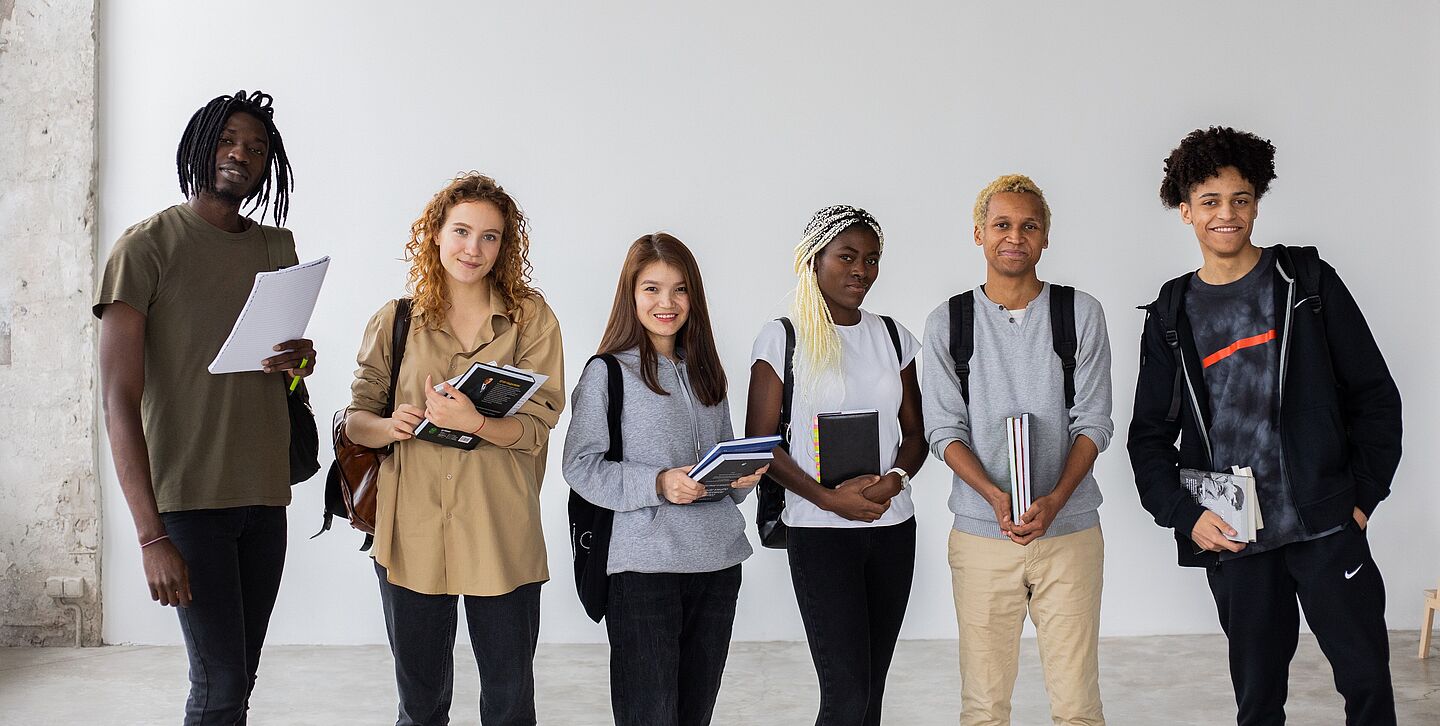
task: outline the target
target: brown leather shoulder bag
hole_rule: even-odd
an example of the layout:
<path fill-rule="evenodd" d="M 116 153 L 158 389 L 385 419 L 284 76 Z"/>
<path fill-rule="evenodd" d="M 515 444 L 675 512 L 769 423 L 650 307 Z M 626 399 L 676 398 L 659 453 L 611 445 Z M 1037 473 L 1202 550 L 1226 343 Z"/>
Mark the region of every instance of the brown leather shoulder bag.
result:
<path fill-rule="evenodd" d="M 335 459 L 328 472 L 326 485 L 324 523 L 317 536 L 330 528 L 332 517 L 346 517 L 353 527 L 367 534 L 362 550 L 369 549 L 374 531 L 376 512 L 376 485 L 381 465 L 391 452 L 391 446 L 376 449 L 360 445 L 350 440 L 345 431 L 347 408 L 334 413 L 332 424 Z M 393 414 L 396 388 L 410 326 L 411 298 L 400 298 L 397 302 L 392 334 L 389 391 L 382 418 Z"/>

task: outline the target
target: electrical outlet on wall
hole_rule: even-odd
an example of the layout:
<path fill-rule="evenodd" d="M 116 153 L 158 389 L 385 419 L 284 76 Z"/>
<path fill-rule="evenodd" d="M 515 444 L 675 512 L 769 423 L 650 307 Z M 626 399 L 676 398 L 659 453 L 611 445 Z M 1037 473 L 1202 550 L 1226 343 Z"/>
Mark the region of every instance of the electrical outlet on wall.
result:
<path fill-rule="evenodd" d="M 45 590 L 47 595 L 54 598 L 79 598 L 84 597 L 87 587 L 85 577 L 51 577 L 46 579 L 46 586 Z"/>

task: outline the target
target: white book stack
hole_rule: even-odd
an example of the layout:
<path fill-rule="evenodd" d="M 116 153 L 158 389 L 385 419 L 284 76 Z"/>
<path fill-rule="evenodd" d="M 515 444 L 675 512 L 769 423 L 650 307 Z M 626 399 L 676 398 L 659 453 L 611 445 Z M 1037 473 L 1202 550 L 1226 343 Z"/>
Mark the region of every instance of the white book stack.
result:
<path fill-rule="evenodd" d="M 1030 422 L 1030 414 L 1027 413 L 1006 418 L 1006 423 L 1011 479 L 1011 510 L 1012 521 L 1019 523 L 1023 514 L 1030 508 L 1033 499 L 1031 487 L 1030 438 L 1029 432 Z"/>
<path fill-rule="evenodd" d="M 1264 526 L 1256 491 L 1255 479 L 1250 468 L 1236 466 L 1229 472 L 1211 472 L 1193 469 L 1179 469 L 1181 482 L 1199 504 L 1218 515 L 1237 533 L 1233 536 L 1227 535 L 1227 539 L 1238 542 L 1256 542 L 1256 532 Z"/>

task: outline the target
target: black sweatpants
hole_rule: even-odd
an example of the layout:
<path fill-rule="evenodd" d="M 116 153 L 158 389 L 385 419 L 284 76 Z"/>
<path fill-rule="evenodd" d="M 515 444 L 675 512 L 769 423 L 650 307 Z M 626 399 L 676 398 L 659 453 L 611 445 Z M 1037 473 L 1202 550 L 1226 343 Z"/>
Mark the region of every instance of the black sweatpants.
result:
<path fill-rule="evenodd" d="M 1335 685 L 1345 701 L 1346 723 L 1379 726 L 1396 723 L 1384 610 L 1385 596 L 1381 575 L 1372 557 L 1363 531 L 1352 522 L 1332 535 L 1226 561 L 1208 568 L 1208 580 L 1229 645 L 1229 662 L 1241 726 L 1284 724 L 1289 665 L 1297 647 L 1299 624 L 1298 602 L 1334 672 Z"/>

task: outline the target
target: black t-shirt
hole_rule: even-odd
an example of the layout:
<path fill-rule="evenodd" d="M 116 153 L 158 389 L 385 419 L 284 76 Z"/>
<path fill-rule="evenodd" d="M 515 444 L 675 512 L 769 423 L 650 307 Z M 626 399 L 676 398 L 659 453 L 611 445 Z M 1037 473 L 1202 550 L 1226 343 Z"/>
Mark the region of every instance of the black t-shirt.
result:
<path fill-rule="evenodd" d="M 1202 367 L 1213 419 L 1209 431 L 1215 470 L 1229 472 L 1232 466 L 1252 467 L 1264 527 L 1257 532 L 1257 539 L 1238 554 L 1221 552 L 1221 560 L 1272 550 L 1286 544 L 1309 539 L 1301 523 L 1283 471 L 1276 408 L 1281 337 L 1274 302 L 1274 251 L 1266 248 L 1254 268 L 1240 279 L 1225 285 L 1209 285 L 1193 275 L 1184 302 Z"/>

